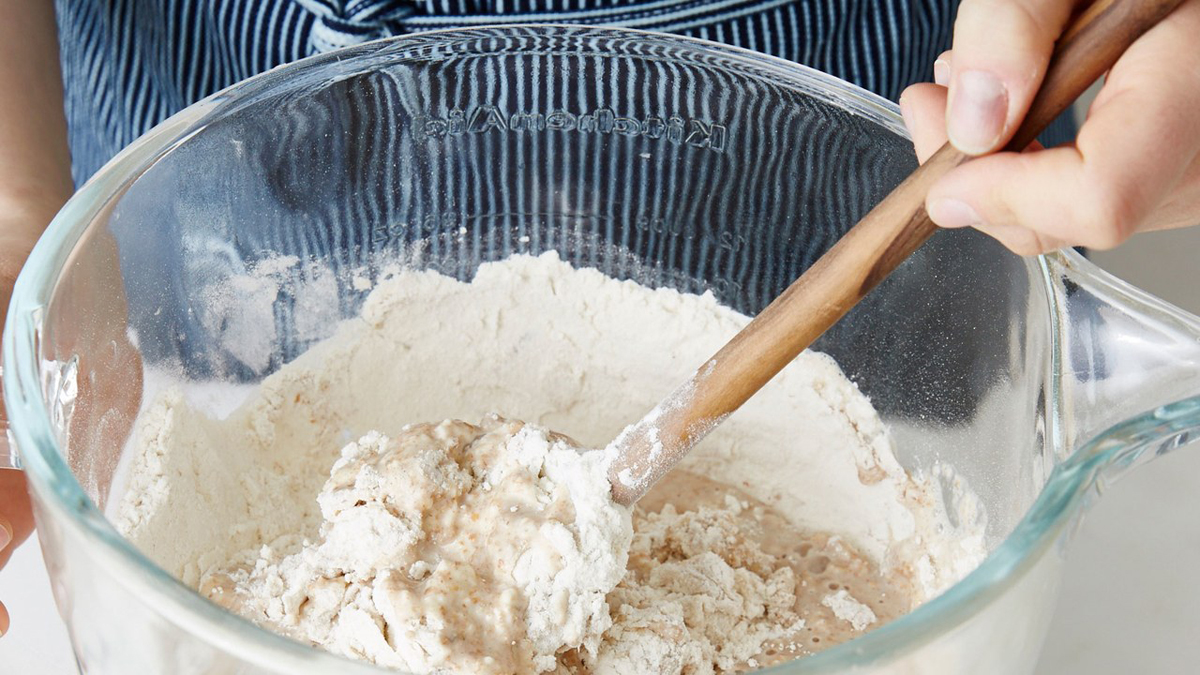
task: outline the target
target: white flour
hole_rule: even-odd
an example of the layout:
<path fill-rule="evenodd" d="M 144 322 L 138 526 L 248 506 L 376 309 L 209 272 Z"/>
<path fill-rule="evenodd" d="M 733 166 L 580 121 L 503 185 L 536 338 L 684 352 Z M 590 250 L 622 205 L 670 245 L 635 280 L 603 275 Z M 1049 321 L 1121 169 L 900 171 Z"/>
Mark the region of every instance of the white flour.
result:
<path fill-rule="evenodd" d="M 868 627 L 876 621 L 876 616 L 871 608 L 850 595 L 848 591 L 843 588 L 832 594 L 828 595 L 822 600 L 822 604 L 831 609 L 838 618 L 850 623 L 853 629 L 861 631 Z"/>
<path fill-rule="evenodd" d="M 481 428 L 461 422 L 417 425 L 393 440 L 374 432 L 346 446 L 317 499 L 323 516 L 320 542 L 307 543 L 293 555 L 281 556 L 271 547 L 249 552 L 239 564 L 206 577 L 200 589 L 213 600 L 288 635 L 326 647 L 338 653 L 413 672 L 507 673 L 553 671 L 559 652 L 580 647 L 593 653 L 611 622 L 605 597 L 624 576 L 632 532 L 629 511 L 610 500 L 601 450 L 582 453 L 562 439 L 549 438 L 544 430 L 491 418 Z"/>
<path fill-rule="evenodd" d="M 729 496 L 723 508 L 702 508 L 681 512 L 670 506 L 657 513 L 641 514 L 636 522 L 629 574 L 608 598 L 614 609 L 614 627 L 607 633 L 597 658 L 587 663 L 600 673 L 690 673 L 733 672 L 761 652 L 765 642 L 790 636 L 804 627 L 804 621 L 795 610 L 797 577 L 792 568 L 780 564 L 740 531 L 747 525 L 740 502 Z"/>
<path fill-rule="evenodd" d="M 535 258 L 520 256 L 482 267 L 470 285 L 429 272 L 403 272 L 381 283 L 366 301 L 360 318 L 343 323 L 332 337 L 267 379 L 247 402 L 222 421 L 191 407 L 188 393 L 176 389 L 158 398 L 139 419 L 127 490 L 115 516 L 119 529 L 165 569 L 196 587 L 205 575 L 231 565 L 275 564 L 321 544 L 323 518 L 317 499 L 341 448 L 373 431 L 397 439 L 407 424 L 448 419 L 479 420 L 492 412 L 564 433 L 587 447 L 603 447 L 629 422 L 638 419 L 749 320 L 704 296 L 690 296 L 613 280 L 594 270 L 575 270 L 550 254 Z M 835 533 L 888 573 L 916 580 L 912 601 L 925 601 L 971 570 L 983 558 L 979 519 L 967 519 L 959 530 L 950 526 L 935 482 L 906 475 L 874 410 L 829 357 L 807 351 L 695 449 L 680 467 L 740 488 L 784 515 L 797 530 Z M 610 594 L 605 610 L 615 619 L 596 655 L 574 652 L 556 667 L 622 672 L 620 652 L 669 673 L 672 663 L 708 663 L 708 669 L 726 670 L 802 619 L 785 612 L 786 571 L 757 574 L 757 582 L 728 563 L 697 554 L 691 588 L 678 586 L 687 575 L 658 572 L 660 584 L 636 591 L 650 596 L 614 605 L 621 588 Z M 683 597 L 735 597 L 742 599 L 718 609 L 682 602 Z M 666 612 L 691 632 L 670 636 L 670 625 L 646 630 Z M 699 636 L 726 636 L 727 644 L 703 643 Z M 363 537 L 367 549 L 353 554 L 372 560 L 371 537 Z M 272 588 L 261 601 L 282 597 L 283 588 Z M 377 622 L 362 628 L 389 637 Z M 361 648 L 329 648 L 365 657 Z M 564 648 L 589 640 L 571 635 Z"/>

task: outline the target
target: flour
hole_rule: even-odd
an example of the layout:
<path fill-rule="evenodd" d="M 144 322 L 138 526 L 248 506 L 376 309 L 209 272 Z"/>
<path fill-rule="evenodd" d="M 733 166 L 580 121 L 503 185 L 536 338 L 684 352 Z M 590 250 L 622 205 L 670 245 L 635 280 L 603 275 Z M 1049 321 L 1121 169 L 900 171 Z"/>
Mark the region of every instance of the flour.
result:
<path fill-rule="evenodd" d="M 877 618 L 871 608 L 851 596 L 847 589 L 840 589 L 835 593 L 828 595 L 822 600 L 822 604 L 831 609 L 838 618 L 851 624 L 854 630 L 862 631 L 872 624 L 876 622 Z"/>
<path fill-rule="evenodd" d="M 746 532 L 753 521 L 741 518 L 743 505 L 732 496 L 720 508 L 701 507 L 681 512 L 669 504 L 659 513 L 639 514 L 631 552 L 630 573 L 608 598 L 614 609 L 614 627 L 607 633 L 598 657 L 588 664 L 598 673 L 692 673 L 733 672 L 761 652 L 764 643 L 801 631 L 805 621 L 796 613 L 796 573 L 768 554 Z"/>
<path fill-rule="evenodd" d="M 355 608 L 336 637 L 355 657 L 386 660 L 416 644 L 434 653 L 437 641 L 396 633 L 378 602 L 368 607 L 362 589 L 403 579 L 426 581 L 439 572 L 431 561 L 390 557 L 416 530 L 380 531 L 380 546 L 339 552 L 353 579 L 344 587 L 330 586 L 328 574 L 273 577 L 274 570 L 315 570 L 335 557 L 317 553 L 339 537 L 328 519 L 330 470 L 346 447 L 350 464 L 386 454 L 411 423 L 450 420 L 478 421 L 493 413 L 565 434 L 586 448 L 602 448 L 633 420 L 639 419 L 749 320 L 705 296 L 695 296 L 613 280 L 594 270 L 576 270 L 549 254 L 483 265 L 469 284 L 430 272 L 402 271 L 379 282 L 357 317 L 341 323 L 330 337 L 269 377 L 224 420 L 195 405 L 196 393 L 182 387 L 159 395 L 140 417 L 128 467 L 128 487 L 113 517 L 119 529 L 158 564 L 194 587 L 221 573 L 233 584 L 209 584 L 210 589 L 265 588 L 257 618 L 286 633 L 337 648 L 304 625 L 303 611 L 286 603 L 309 577 L 312 608 Z M 862 632 L 821 603 L 832 584 L 853 583 L 858 602 L 883 596 L 895 603 L 889 615 L 874 604 L 878 625 L 926 600 L 961 578 L 982 559 L 981 516 L 948 520 L 935 478 L 909 476 L 896 460 L 889 436 L 869 403 L 828 356 L 807 351 L 703 441 L 669 476 L 718 477 L 737 504 L 671 497 L 673 513 L 661 493 L 638 502 L 628 575 L 618 580 L 597 577 L 588 591 L 593 600 L 611 580 L 603 609 L 594 602 L 571 616 L 571 629 L 555 636 L 532 625 L 551 616 L 536 607 L 525 619 L 530 664 L 543 669 L 555 644 L 555 672 L 722 672 L 797 656 Z M 759 552 L 720 545 L 757 527 Z M 582 550 L 580 524 L 564 515 L 576 546 Z M 536 571 L 542 580 L 554 579 L 564 568 Z M 330 302 L 318 283 L 312 303 Z M 955 504 L 969 514 L 969 494 Z M 395 615 L 396 627 L 412 619 Z"/>
<path fill-rule="evenodd" d="M 270 546 L 250 553 L 242 563 L 212 573 L 201 582 L 201 591 L 215 601 L 286 634 L 338 653 L 413 672 L 509 673 L 553 671 L 558 653 L 572 648 L 594 653 L 604 631 L 612 624 L 604 597 L 624 577 L 631 532 L 629 511 L 610 500 L 601 451 L 581 452 L 562 439 L 530 426 L 489 417 L 480 428 L 463 422 L 416 425 L 393 440 L 374 432 L 346 446 L 317 498 L 323 519 L 320 542 L 306 543 L 296 554 L 281 556 Z"/>

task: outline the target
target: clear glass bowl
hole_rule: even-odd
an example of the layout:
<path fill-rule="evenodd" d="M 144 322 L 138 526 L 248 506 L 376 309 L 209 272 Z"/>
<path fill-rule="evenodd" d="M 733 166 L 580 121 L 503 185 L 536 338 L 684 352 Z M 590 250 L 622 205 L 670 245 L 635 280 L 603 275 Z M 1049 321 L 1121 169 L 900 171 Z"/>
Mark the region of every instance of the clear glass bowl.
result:
<path fill-rule="evenodd" d="M 759 310 L 916 165 L 895 106 L 844 82 L 785 61 L 701 41 L 631 31 L 580 27 L 512 26 L 425 34 L 376 42 L 282 67 L 225 90 L 179 113 L 126 149 L 69 201 L 38 245 L 18 282 L 4 337 L 4 387 L 12 432 L 33 493 L 40 535 L 58 603 L 84 671 L 91 673 L 381 673 L 273 635 L 210 604 L 139 553 L 104 518 L 116 466 L 143 393 L 143 369 L 170 370 L 178 382 L 255 383 L 322 337 L 336 318 L 355 316 L 363 296 L 347 273 L 316 308 L 284 292 L 269 307 L 265 343 L 231 340 L 229 326 L 247 315 L 212 315 L 196 298 L 264 259 L 283 254 L 372 277 L 386 258 L 469 278 L 480 262 L 556 249 L 565 260 L 653 286 L 712 292 L 746 314 Z M 1139 461 L 1186 443 L 1200 427 L 1200 322 L 1104 274 L 1073 252 L 1022 260 L 972 231 L 940 233 L 819 342 L 871 398 L 895 434 L 902 462 L 915 471 L 946 460 L 975 488 L 987 510 L 989 558 L 965 580 L 909 615 L 851 642 L 771 671 L 783 673 L 1021 673 L 1031 671 L 1051 612 L 1065 543 L 1100 486 Z"/>

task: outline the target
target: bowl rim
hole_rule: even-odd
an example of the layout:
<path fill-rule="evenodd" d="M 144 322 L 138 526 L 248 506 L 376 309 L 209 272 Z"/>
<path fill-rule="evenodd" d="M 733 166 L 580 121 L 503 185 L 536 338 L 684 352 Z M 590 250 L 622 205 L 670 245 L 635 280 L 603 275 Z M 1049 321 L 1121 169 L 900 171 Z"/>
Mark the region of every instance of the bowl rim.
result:
<path fill-rule="evenodd" d="M 514 34 L 599 34 L 623 39 L 656 41 L 704 55 L 712 55 L 780 77 L 787 85 L 864 117 L 908 139 L 897 105 L 859 87 L 806 66 L 753 51 L 696 38 L 623 28 L 548 24 L 505 24 L 489 26 L 440 30 L 381 39 L 302 59 L 245 79 L 179 111 L 130 144 L 87 181 L 54 218 L 27 261 L 14 289 L 3 340 L 3 382 L 11 429 L 40 509 L 87 543 L 94 563 L 102 566 L 153 611 L 212 646 L 267 670 L 372 673 L 396 672 L 342 657 L 282 637 L 212 604 L 141 553 L 113 527 L 82 489 L 58 450 L 41 385 L 38 358 L 38 320 L 71 253 L 95 216 L 121 196 L 135 179 L 217 116 L 266 91 L 279 79 L 336 62 L 348 70 L 412 43 L 446 44 L 503 31 Z M 805 658 L 761 671 L 772 673 L 835 673 L 914 650 L 976 615 L 1017 582 L 1040 559 L 1063 530 L 1102 463 L 1100 452 L 1087 450 L 1107 436 L 1139 434 L 1149 422 L 1144 414 L 1102 434 L 1057 467 L 1015 529 L 965 578 L 911 612 L 860 637 Z M 1094 268 L 1078 253 L 1067 251 L 1050 255 L 1075 268 Z M 1030 275 L 1037 274 L 1036 263 L 1029 263 Z"/>

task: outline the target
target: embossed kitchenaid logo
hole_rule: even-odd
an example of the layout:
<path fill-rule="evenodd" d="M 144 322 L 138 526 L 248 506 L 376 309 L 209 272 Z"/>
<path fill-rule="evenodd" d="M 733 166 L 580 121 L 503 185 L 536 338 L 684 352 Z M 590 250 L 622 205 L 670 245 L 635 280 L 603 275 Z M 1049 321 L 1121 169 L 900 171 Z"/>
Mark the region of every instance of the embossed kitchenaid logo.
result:
<path fill-rule="evenodd" d="M 709 149 L 721 153 L 728 146 L 728 125 L 698 119 L 689 119 L 674 115 L 664 116 L 650 115 L 640 118 L 618 116 L 613 110 L 602 108 L 586 113 L 575 113 L 559 109 L 548 113 L 534 112 L 522 112 L 508 113 L 493 105 L 483 105 L 467 110 L 451 110 L 445 118 L 427 117 L 417 120 L 416 130 L 431 139 L 489 132 L 518 132 L 551 130 L 568 132 L 614 134 L 632 137 L 641 136 L 671 143 Z"/>

